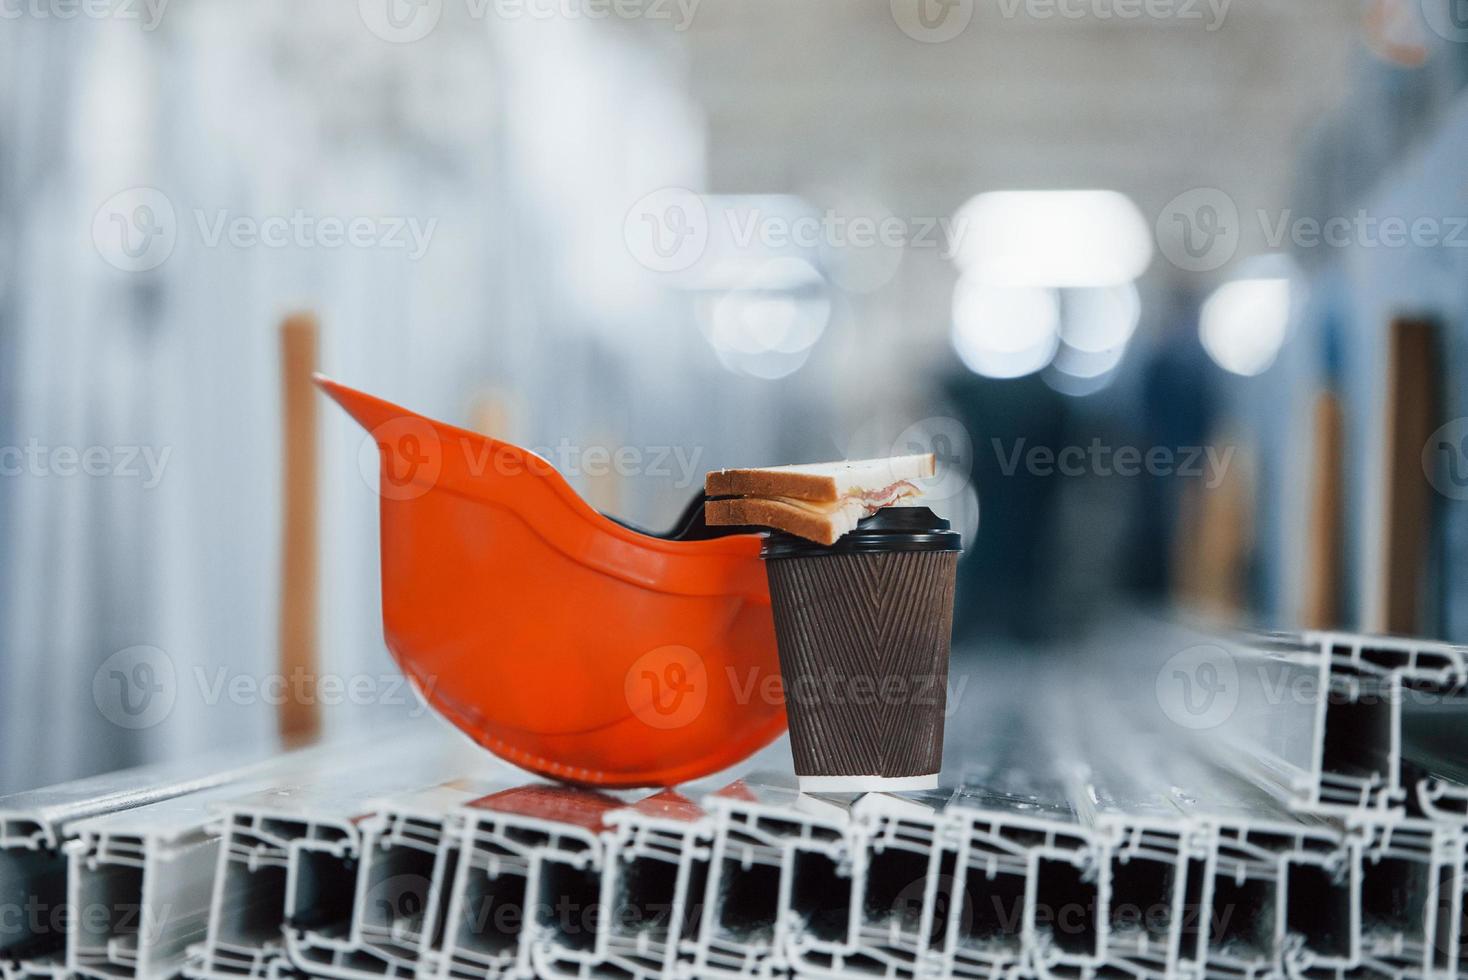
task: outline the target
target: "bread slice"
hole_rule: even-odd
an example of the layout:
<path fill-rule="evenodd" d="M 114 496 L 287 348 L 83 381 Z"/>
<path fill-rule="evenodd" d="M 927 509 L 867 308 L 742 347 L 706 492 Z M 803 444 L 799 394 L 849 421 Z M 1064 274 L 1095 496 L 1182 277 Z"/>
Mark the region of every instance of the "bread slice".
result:
<path fill-rule="evenodd" d="M 722 470 L 707 474 L 705 520 L 708 525 L 751 525 L 781 530 L 828 546 L 856 527 L 859 521 L 884 507 L 896 505 L 921 495 L 916 480 L 935 475 L 935 457 L 928 454 L 883 459 L 752 469 Z"/>
<path fill-rule="evenodd" d="M 933 453 L 877 459 L 780 466 L 756 469 L 728 469 L 710 472 L 706 475 L 705 492 L 710 497 L 735 496 L 782 497 L 821 502 L 835 502 L 851 494 L 879 492 L 898 483 L 932 477 L 935 473 L 935 458 Z"/>
<path fill-rule="evenodd" d="M 845 504 L 833 504 L 833 511 L 822 513 L 798 506 L 787 500 L 753 497 L 735 497 L 708 501 L 705 506 L 705 520 L 710 525 L 747 525 L 777 529 L 826 545 L 832 545 L 843 535 L 854 528 L 866 514 L 866 508 L 858 501 L 853 500 Z"/>

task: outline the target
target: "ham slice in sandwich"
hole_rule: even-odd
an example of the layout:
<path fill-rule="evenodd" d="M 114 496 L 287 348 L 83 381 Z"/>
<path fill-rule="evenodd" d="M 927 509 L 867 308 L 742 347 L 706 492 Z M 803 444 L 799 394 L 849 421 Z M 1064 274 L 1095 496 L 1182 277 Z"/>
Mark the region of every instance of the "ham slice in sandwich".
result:
<path fill-rule="evenodd" d="M 933 453 L 868 460 L 782 466 L 759 469 L 727 469 L 707 473 L 704 493 L 710 498 L 705 506 L 705 519 L 708 525 L 754 525 L 780 530 L 829 546 L 881 508 L 911 502 L 922 493 L 917 481 L 935 475 L 935 458 Z"/>

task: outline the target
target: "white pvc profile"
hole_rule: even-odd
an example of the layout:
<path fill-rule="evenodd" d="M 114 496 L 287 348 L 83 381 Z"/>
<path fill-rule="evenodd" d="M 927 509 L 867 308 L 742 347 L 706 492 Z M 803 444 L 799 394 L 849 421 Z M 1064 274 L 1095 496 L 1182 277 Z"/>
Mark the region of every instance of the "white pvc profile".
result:
<path fill-rule="evenodd" d="M 216 754 L 176 763 L 167 763 L 116 772 L 0 797 L 0 907 L 16 913 L 0 933 L 0 976 L 7 980 L 64 976 L 65 948 L 69 923 L 67 903 L 68 860 L 62 848 L 71 837 L 70 827 L 82 820 L 125 811 L 240 781 L 257 771 L 275 765 L 275 756 L 257 752 Z"/>
<path fill-rule="evenodd" d="M 874 794 L 861 797 L 851 805 L 850 869 L 851 899 L 844 923 L 833 921 L 826 936 L 807 930 L 793 937 L 789 958 L 797 974 L 837 978 L 857 973 L 893 977 L 924 976 L 938 968 L 941 955 L 935 944 L 943 916 L 939 908 L 946 886 L 942 872 L 943 855 L 953 855 L 945 840 L 941 804 L 915 797 Z"/>
<path fill-rule="evenodd" d="M 607 815 L 610 832 L 605 869 L 607 885 L 599 933 L 605 962 L 619 973 L 641 980 L 673 976 L 687 957 L 682 945 L 685 936 L 696 940 L 703 915 L 714 822 L 702 808 L 669 791 Z"/>
<path fill-rule="evenodd" d="M 804 941 L 829 941 L 855 934 L 858 897 L 853 886 L 851 842 L 853 832 L 849 807 L 840 801 L 803 794 L 765 778 L 742 781 L 738 792 L 715 793 L 703 801 L 716 823 L 711 850 L 706 906 L 686 976 L 735 978 L 781 976 L 792 968 L 790 949 Z"/>
<path fill-rule="evenodd" d="M 1463 835 L 1458 827 L 1414 819 L 1386 823 L 1354 823 L 1352 830 L 1361 840 L 1362 961 L 1365 968 L 1390 980 L 1428 980 L 1456 976 L 1462 935 Z"/>
<path fill-rule="evenodd" d="M 350 924 L 363 841 L 362 823 L 376 814 L 384 797 L 434 785 L 452 777 L 494 772 L 486 758 L 438 727 L 373 741 L 369 752 L 356 744 L 313 753 L 312 766 L 266 791 L 232 801 L 222 808 L 223 831 L 207 933 L 188 969 L 196 978 L 271 977 L 293 972 L 310 973 L 318 947 L 300 944 L 304 932 Z M 288 960 L 288 940 L 296 943 L 304 963 Z"/>
<path fill-rule="evenodd" d="M 958 977 L 985 978 L 1030 972 L 1034 956 L 1048 950 L 1047 970 L 1063 970 L 1069 963 L 1053 952 L 1053 943 L 1041 943 L 1042 934 L 1055 926 L 1054 917 L 1039 909 L 1047 894 L 1039 889 L 1041 864 L 1083 870 L 1098 865 L 1094 840 L 1076 823 L 995 808 L 955 806 L 948 808 L 950 832 L 956 841 L 955 887 L 958 897 L 948 903 L 944 932 L 942 972 Z"/>
<path fill-rule="evenodd" d="M 605 814 L 622 803 L 601 793 L 531 783 L 484 798 L 460 809 L 459 859 L 452 881 L 443 923 L 443 948 L 427 957 L 429 976 L 473 980 L 503 975 L 530 976 L 545 973 L 544 965 L 577 975 L 591 975 L 600 964 L 595 923 L 605 891 Z"/>
<path fill-rule="evenodd" d="M 312 974 L 337 980 L 375 980 L 382 977 L 403 980 L 416 976 L 436 943 L 442 904 L 460 836 L 458 807 L 489 792 L 492 785 L 474 780 L 454 780 L 439 786 L 391 797 L 376 803 L 374 814 L 360 823 L 361 840 L 354 894 L 347 917 L 319 918 L 314 922 L 286 925 L 286 951 L 293 965 Z"/>
<path fill-rule="evenodd" d="M 1457 809 L 1468 816 L 1468 789 L 1439 773 L 1414 782 L 1410 758 L 1404 766 L 1404 712 L 1429 699 L 1453 730 L 1468 736 L 1468 649 L 1448 644 L 1424 640 L 1334 632 L 1310 632 L 1298 634 L 1250 634 L 1224 644 L 1240 687 L 1239 704 L 1211 744 L 1230 747 L 1219 755 L 1262 785 L 1272 786 L 1294 808 L 1346 818 L 1364 809 L 1390 819 L 1415 804 L 1444 816 Z"/>
<path fill-rule="evenodd" d="M 219 807 L 246 791 L 246 786 L 226 786 L 69 825 L 68 906 L 72 916 L 66 947 L 66 969 L 71 975 L 101 980 L 163 980 L 182 971 L 190 947 L 206 935 L 220 844 Z M 283 768 L 297 759 L 283 757 Z"/>

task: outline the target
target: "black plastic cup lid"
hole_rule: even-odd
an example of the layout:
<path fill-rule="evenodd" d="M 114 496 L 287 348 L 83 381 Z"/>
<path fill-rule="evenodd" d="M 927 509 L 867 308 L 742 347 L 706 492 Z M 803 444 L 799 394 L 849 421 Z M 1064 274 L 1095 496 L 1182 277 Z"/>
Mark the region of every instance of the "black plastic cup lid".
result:
<path fill-rule="evenodd" d="M 828 546 L 783 532 L 772 532 L 766 539 L 762 551 L 763 559 L 803 558 L 837 554 L 858 554 L 888 552 L 961 552 L 961 534 L 950 529 L 949 522 L 938 517 L 927 507 L 897 507 L 885 508 L 859 522 L 856 528 L 844 535 L 832 545 Z"/>

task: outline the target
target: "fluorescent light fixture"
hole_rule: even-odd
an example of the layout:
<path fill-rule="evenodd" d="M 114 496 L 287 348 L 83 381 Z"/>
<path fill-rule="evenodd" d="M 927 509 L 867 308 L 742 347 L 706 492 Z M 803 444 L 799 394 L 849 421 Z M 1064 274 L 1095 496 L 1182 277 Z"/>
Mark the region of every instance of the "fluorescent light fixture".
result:
<path fill-rule="evenodd" d="M 1060 303 L 1054 289 L 999 287 L 975 282 L 965 277 L 960 279 L 954 294 L 952 344 L 965 365 L 978 374 L 994 378 L 1016 378 L 1035 372 L 1050 362 L 1059 344 L 1060 328 Z"/>
<path fill-rule="evenodd" d="M 1271 366 L 1285 341 L 1291 310 L 1291 286 L 1288 278 L 1254 278 L 1232 281 L 1221 286 L 1205 301 L 1200 318 L 1200 339 L 1209 356 L 1222 368 L 1235 374 L 1246 376 L 1258 375 Z"/>
<path fill-rule="evenodd" d="M 1135 281 L 1149 266 L 1154 249 L 1149 225 L 1134 201 L 1119 192 L 1104 190 L 1070 190 L 1066 191 L 1005 191 L 980 194 L 958 209 L 953 226 L 953 258 L 965 276 L 992 286 L 1067 288 L 1119 286 Z"/>

